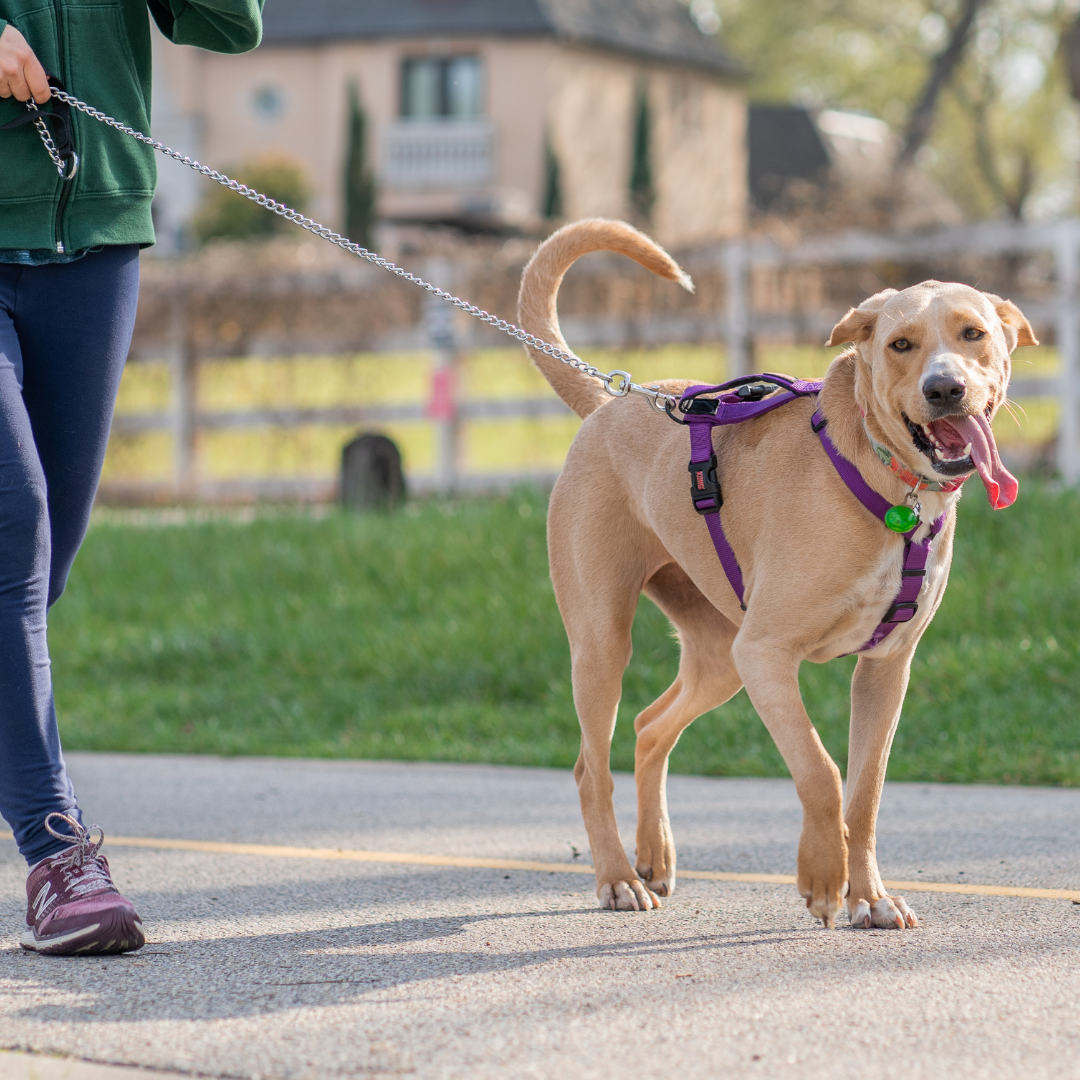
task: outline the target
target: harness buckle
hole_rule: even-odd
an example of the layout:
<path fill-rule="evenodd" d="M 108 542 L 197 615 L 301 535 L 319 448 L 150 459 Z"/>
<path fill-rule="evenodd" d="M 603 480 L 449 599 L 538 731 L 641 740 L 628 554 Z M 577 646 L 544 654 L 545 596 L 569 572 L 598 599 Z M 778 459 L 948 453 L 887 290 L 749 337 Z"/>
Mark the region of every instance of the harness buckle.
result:
<path fill-rule="evenodd" d="M 714 452 L 708 461 L 697 462 L 691 461 L 688 467 L 692 479 L 691 488 L 691 500 L 696 512 L 702 515 L 717 514 L 723 504 L 722 492 L 717 475 L 717 459 Z"/>
<path fill-rule="evenodd" d="M 775 387 L 758 383 L 739 386 L 735 391 L 736 396 L 742 401 L 755 402 L 762 400 L 768 394 L 775 390 Z"/>
<path fill-rule="evenodd" d="M 882 624 L 895 624 L 904 623 L 913 619 L 920 605 L 916 602 L 913 601 L 909 602 L 896 602 L 891 606 L 882 620 Z M 895 618 L 896 614 L 907 611 L 908 613 L 906 618 Z"/>

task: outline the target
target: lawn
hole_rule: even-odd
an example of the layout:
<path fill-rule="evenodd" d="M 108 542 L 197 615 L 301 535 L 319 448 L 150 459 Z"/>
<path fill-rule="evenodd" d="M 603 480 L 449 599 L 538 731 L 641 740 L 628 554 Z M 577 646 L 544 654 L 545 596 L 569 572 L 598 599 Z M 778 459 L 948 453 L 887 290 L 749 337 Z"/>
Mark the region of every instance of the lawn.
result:
<path fill-rule="evenodd" d="M 98 518 L 77 561 L 68 592 L 52 613 L 50 633 L 63 738 L 67 748 L 441 760 L 571 766 L 577 753 L 577 724 L 570 695 L 568 651 L 546 570 L 544 494 L 525 490 L 503 499 L 414 503 L 398 516 L 276 515 L 172 524 L 134 523 L 129 515 Z M 994 515 L 975 489 L 962 502 L 956 555 L 948 597 L 919 650 L 890 768 L 893 779 L 1080 785 L 1080 664 L 1080 497 L 1025 483 L 1017 506 Z M 731 703 L 695 722 L 673 753 L 672 769 L 718 775 L 785 775 L 783 763 L 742 692 Z M 677 669 L 677 648 L 665 619 L 645 600 L 639 610 L 613 754 L 616 768 L 633 768 L 633 715 L 666 687 Z M 847 683 L 854 660 L 842 659 L 823 666 L 803 665 L 802 682 L 807 706 L 830 750 L 842 764 L 846 757 Z"/>

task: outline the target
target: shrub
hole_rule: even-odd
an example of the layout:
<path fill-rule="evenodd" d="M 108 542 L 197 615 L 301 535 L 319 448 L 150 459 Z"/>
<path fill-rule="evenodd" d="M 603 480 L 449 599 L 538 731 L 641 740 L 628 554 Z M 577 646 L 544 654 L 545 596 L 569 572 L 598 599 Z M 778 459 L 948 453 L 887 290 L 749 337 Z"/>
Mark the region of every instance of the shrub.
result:
<path fill-rule="evenodd" d="M 204 242 L 213 238 L 243 238 L 264 236 L 283 231 L 290 226 L 285 220 L 253 202 L 222 186 L 215 186 L 206 196 L 194 222 L 195 234 Z M 282 153 L 264 156 L 244 164 L 235 171 L 227 170 L 230 176 L 272 198 L 302 212 L 306 211 L 310 190 L 302 164 Z"/>

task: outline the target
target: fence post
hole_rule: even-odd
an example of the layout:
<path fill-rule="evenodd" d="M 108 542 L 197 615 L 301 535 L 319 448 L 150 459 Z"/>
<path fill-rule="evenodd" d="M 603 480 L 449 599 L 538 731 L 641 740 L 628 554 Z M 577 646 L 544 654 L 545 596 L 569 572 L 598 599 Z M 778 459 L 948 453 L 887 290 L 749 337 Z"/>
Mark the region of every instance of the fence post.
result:
<path fill-rule="evenodd" d="M 1055 250 L 1057 290 L 1056 335 L 1061 367 L 1061 417 L 1058 442 L 1058 467 L 1066 484 L 1073 485 L 1080 481 L 1080 305 L 1078 301 L 1078 286 L 1080 282 L 1080 220 L 1070 219 L 1061 223 Z"/>
<path fill-rule="evenodd" d="M 170 334 L 171 339 L 170 360 L 171 401 L 170 405 L 173 452 L 172 456 L 174 496 L 184 501 L 194 497 L 196 484 L 195 470 L 197 383 L 197 364 L 193 337 L 189 321 L 189 297 L 185 289 L 175 294 L 172 307 Z"/>
<path fill-rule="evenodd" d="M 447 302 L 429 294 L 425 299 L 423 315 L 426 332 L 433 351 L 431 395 L 427 411 L 436 428 L 435 451 L 435 481 L 438 491 L 449 494 L 456 490 L 459 483 L 459 458 L 460 426 L 457 397 L 458 356 L 454 322 L 456 310 Z M 425 275 L 428 281 L 447 291 L 453 291 L 453 266 L 447 259 L 433 258 L 427 264 Z"/>
<path fill-rule="evenodd" d="M 748 242 L 738 237 L 725 244 L 724 257 L 726 284 L 726 341 L 728 353 L 728 378 L 752 374 L 753 352 L 750 301 L 750 256 Z"/>

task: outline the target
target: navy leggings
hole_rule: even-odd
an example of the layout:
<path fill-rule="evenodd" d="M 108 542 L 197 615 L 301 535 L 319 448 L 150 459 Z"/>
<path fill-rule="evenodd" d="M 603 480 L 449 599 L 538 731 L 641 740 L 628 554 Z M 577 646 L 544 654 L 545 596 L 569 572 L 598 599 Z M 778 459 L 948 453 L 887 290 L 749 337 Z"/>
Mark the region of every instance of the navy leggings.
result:
<path fill-rule="evenodd" d="M 43 820 L 54 810 L 80 816 L 62 756 L 53 697 L 46 632 L 46 611 L 60 596 L 86 530 L 104 456 L 116 393 L 133 331 L 138 291 L 138 246 L 110 246 L 72 263 L 36 267 L 0 264 L 0 812 L 12 828 L 21 853 L 31 865 L 63 848 L 63 843 L 46 833 Z"/>

